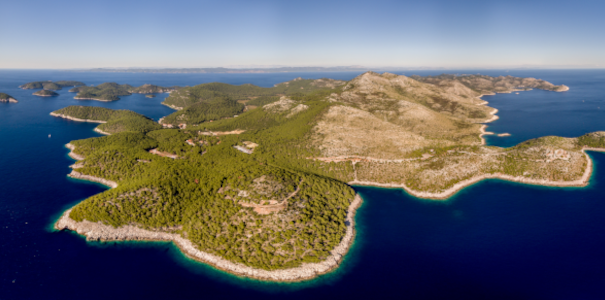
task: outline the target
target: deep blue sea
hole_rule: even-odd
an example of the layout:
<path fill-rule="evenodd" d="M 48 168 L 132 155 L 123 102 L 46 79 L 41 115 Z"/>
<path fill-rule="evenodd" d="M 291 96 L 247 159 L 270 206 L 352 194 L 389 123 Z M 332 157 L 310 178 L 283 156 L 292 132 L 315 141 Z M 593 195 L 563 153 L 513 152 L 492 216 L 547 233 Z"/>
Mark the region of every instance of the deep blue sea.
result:
<path fill-rule="evenodd" d="M 90 243 L 74 233 L 52 231 L 52 224 L 66 208 L 107 189 L 99 185 L 66 177 L 72 162 L 64 145 L 71 140 L 100 136 L 92 130 L 97 124 L 80 123 L 48 116 L 51 111 L 70 105 L 90 105 L 133 110 L 156 119 L 173 112 L 161 104 L 166 94 L 150 99 L 135 94 L 110 103 L 73 100 L 73 94 L 61 89 L 59 97 L 42 98 L 31 95 L 33 91 L 17 89 L 23 83 L 40 80 L 80 80 L 90 85 L 111 81 L 136 85 L 150 83 L 164 86 L 197 84 L 216 81 L 237 84 L 250 83 L 266 87 L 298 77 L 352 79 L 357 73 L 202 74 L 81 73 L 60 71 L 0 70 L 0 91 L 16 97 L 20 102 L 16 104 L 0 104 L 0 299 L 373 299 L 605 299 L 605 153 L 589 153 L 597 165 L 587 188 L 549 188 L 492 180 L 483 181 L 465 189 L 447 201 L 428 201 L 415 198 L 397 189 L 355 187 L 365 200 L 356 217 L 358 235 L 341 268 L 333 272 L 304 283 L 271 283 L 239 278 L 187 259 L 171 243 L 149 242 Z M 510 146 L 529 139 L 545 135 L 578 136 L 591 131 L 605 130 L 605 70 L 503 70 L 475 71 L 461 70 L 447 73 L 480 73 L 495 76 L 499 75 L 530 76 L 569 86 L 572 90 L 562 93 L 532 91 L 483 97 L 498 109 L 500 119 L 490 124 L 488 131 L 512 133 L 511 137 L 488 137 L 489 145 Z M 405 71 L 398 74 L 439 75 L 441 71 Z"/>

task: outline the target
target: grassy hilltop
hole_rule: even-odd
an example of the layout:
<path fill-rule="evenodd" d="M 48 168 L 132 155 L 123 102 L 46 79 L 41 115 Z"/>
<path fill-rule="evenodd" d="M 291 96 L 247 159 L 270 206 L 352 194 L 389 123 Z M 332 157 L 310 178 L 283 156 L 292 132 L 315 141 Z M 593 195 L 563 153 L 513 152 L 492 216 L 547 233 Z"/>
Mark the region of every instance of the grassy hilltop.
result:
<path fill-rule="evenodd" d="M 73 106 L 54 112 L 78 118 L 107 121 L 102 130 L 110 132 L 110 136 L 73 141 L 74 153 L 86 158 L 75 166 L 79 173 L 116 181 L 118 187 L 93 196 L 74 207 L 70 216 L 77 221 L 87 220 L 116 226 L 132 225 L 151 230 L 176 233 L 189 240 L 200 250 L 249 266 L 269 270 L 289 268 L 324 260 L 342 239 L 346 231 L 345 216 L 355 193 L 347 182 L 371 182 L 375 184 L 402 184 L 419 193 L 439 193 L 464 180 L 479 176 L 498 174 L 547 181 L 572 181 L 582 177 L 587 161 L 581 151 L 584 146 L 605 147 L 605 132 L 592 133 L 579 138 L 546 137 L 529 141 L 511 148 L 485 147 L 480 136 L 481 123 L 493 118 L 492 111 L 476 96 L 488 92 L 504 92 L 528 87 L 521 78 L 505 78 L 506 85 L 502 85 L 502 78 L 480 77 L 480 85 L 459 77 L 445 77 L 441 80 L 367 72 L 348 82 L 298 79 L 268 89 L 250 85 L 204 84 L 174 91 L 164 103 L 181 109 L 164 119 L 164 124 L 188 124 L 186 129 L 160 129 L 160 125 L 132 112 Z M 542 82 L 531 87 L 560 90 L 557 86 Z"/>

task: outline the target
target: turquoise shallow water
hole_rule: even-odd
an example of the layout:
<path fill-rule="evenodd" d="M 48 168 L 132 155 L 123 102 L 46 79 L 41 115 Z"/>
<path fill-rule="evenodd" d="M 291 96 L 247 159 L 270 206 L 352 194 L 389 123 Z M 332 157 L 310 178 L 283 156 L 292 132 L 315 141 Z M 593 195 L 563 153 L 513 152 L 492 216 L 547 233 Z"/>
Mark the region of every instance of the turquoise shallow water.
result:
<path fill-rule="evenodd" d="M 166 95 L 151 99 L 136 94 L 111 103 L 75 100 L 65 89 L 56 98 L 38 98 L 16 87 L 28 81 L 69 79 L 94 84 L 110 81 L 129 84 L 188 85 L 216 81 L 239 84 L 248 82 L 268 86 L 297 77 L 351 79 L 355 73 L 255 74 L 125 74 L 40 71 L 0 71 L 0 91 L 17 97 L 19 104 L 0 104 L 0 299 L 89 299 L 168 298 L 173 299 L 232 298 L 352 299 L 373 297 L 407 299 L 605 299 L 605 171 L 605 153 L 590 153 L 596 164 L 590 186 L 583 188 L 551 188 L 525 185 L 497 180 L 484 181 L 465 189 L 447 201 L 418 200 L 397 189 L 356 187 L 365 202 L 356 215 L 358 237 L 340 269 L 311 281 L 302 283 L 269 283 L 235 277 L 186 258 L 172 244 L 155 242 L 89 243 L 74 233 L 52 231 L 51 225 L 65 209 L 92 195 L 106 190 L 104 186 L 66 178 L 71 162 L 63 145 L 71 140 L 97 136 L 92 130 L 96 125 L 49 117 L 49 112 L 71 104 L 95 105 L 136 111 L 157 119 L 173 111 L 159 104 Z M 500 110 L 501 119 L 490 124 L 489 130 L 514 134 L 509 138 L 487 138 L 491 145 L 508 146 L 526 139 L 548 134 L 575 136 L 595 130 L 605 130 L 605 119 L 601 110 L 605 93 L 605 71 L 500 71 L 481 72 L 490 75 L 534 76 L 572 87 L 568 93 L 532 91 L 486 97 L 490 104 Z M 439 72 L 405 72 L 407 74 L 439 74 Z"/>

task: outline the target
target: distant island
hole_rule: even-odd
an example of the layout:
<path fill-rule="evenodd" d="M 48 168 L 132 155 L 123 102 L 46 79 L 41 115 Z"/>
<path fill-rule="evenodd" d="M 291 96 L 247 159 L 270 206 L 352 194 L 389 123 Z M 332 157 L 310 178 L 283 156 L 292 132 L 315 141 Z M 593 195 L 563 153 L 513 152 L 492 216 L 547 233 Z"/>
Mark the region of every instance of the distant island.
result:
<path fill-rule="evenodd" d="M 35 81 L 37 82 L 32 82 L 19 86 L 20 88 L 25 89 L 38 89 L 51 90 L 55 91 L 56 90 L 60 90 L 64 87 L 72 87 L 85 86 L 85 84 L 81 82 L 77 81 L 58 81 L 54 82 L 50 81 Z"/>
<path fill-rule="evenodd" d="M 134 87 L 127 84 L 120 84 L 112 82 L 104 83 L 97 86 L 83 86 L 70 89 L 69 92 L 74 92 L 78 94 L 73 99 L 84 100 L 94 100 L 106 102 L 120 100 L 119 96 L 128 96 L 134 93 L 144 94 L 169 93 L 180 88 L 181 87 L 161 87 L 156 85 L 146 84 L 139 87 Z"/>
<path fill-rule="evenodd" d="M 154 98 L 157 96 L 153 94 L 148 94 L 144 96 L 147 98 Z"/>
<path fill-rule="evenodd" d="M 34 92 L 33 95 L 43 97 L 49 97 L 58 96 L 59 94 L 53 91 L 47 90 L 39 90 L 41 91 Z"/>
<path fill-rule="evenodd" d="M 338 67 L 288 67 L 266 68 L 225 68 L 221 67 L 213 68 L 159 68 L 155 69 L 149 68 L 126 68 L 122 69 L 114 68 L 100 68 L 81 70 L 73 70 L 71 71 L 90 72 L 105 72 L 128 73 L 277 73 L 300 72 L 362 72 L 370 70 L 370 68 L 359 66 L 340 66 Z"/>
<path fill-rule="evenodd" d="M 0 102 L 7 103 L 17 103 L 18 101 L 16 99 L 9 95 L 4 93 L 0 93 Z"/>
<path fill-rule="evenodd" d="M 605 132 L 594 132 L 575 138 L 549 136 L 531 140 L 509 148 L 485 146 L 485 123 L 497 119 L 495 110 L 479 97 L 483 94 L 537 88 L 560 92 L 569 88 L 537 79 L 475 75 L 424 77 L 409 77 L 386 73 L 367 72 L 349 81 L 299 78 L 267 88 L 247 84 L 235 85 L 212 83 L 183 88 L 171 93 L 163 103 L 179 110 L 157 122 L 130 111 L 71 105 L 50 114 L 74 120 L 103 123 L 96 128 L 108 136 L 72 141 L 67 145 L 71 157 L 78 160 L 69 176 L 102 183 L 113 188 L 89 198 L 64 212 L 54 227 L 76 231 L 91 240 L 171 240 L 188 256 L 234 274 L 266 280 L 281 281 L 308 280 L 338 267 L 354 238 L 354 215 L 362 200 L 350 185 L 366 185 L 402 188 L 414 196 L 430 199 L 446 199 L 464 187 L 487 178 L 494 178 L 546 186 L 586 186 L 592 171 L 592 161 L 585 150 L 605 150 Z"/>

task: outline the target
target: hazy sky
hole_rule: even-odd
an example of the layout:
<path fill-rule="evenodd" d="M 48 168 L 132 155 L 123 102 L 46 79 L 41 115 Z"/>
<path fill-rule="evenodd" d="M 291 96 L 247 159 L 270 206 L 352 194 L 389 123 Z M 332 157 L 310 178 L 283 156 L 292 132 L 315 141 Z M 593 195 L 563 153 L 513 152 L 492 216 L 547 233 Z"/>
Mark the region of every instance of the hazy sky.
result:
<path fill-rule="evenodd" d="M 558 0 L 542 1 L 450 1 L 379 1 L 375 0 L 355 1 L 302 1 L 200 1 L 124 1 L 53 1 L 1 0 L 0 5 L 0 68 L 79 68 L 102 67 L 207 67 L 249 65 L 328 66 L 352 65 L 418 67 L 481 67 L 529 65 L 534 66 L 562 66 L 605 67 L 605 1 Z"/>

